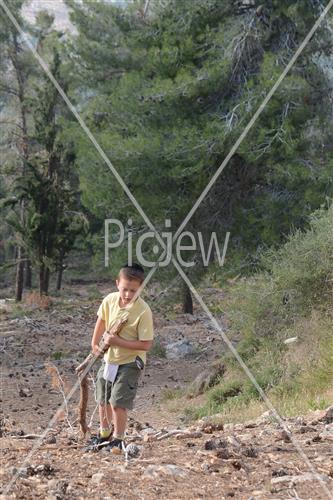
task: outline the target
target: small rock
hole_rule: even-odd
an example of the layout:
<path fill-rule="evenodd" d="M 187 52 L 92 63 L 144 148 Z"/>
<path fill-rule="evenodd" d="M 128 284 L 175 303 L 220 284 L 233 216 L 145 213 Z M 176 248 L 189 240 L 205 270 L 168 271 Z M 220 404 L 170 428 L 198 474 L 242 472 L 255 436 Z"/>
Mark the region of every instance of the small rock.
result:
<path fill-rule="evenodd" d="M 258 453 L 256 449 L 251 444 L 250 446 L 244 447 L 241 451 L 243 455 L 247 457 L 254 458 L 258 457 Z"/>
<path fill-rule="evenodd" d="M 210 472 L 210 464 L 206 463 L 202 463 L 204 464 L 201 464 L 201 469 L 205 472 Z"/>
<path fill-rule="evenodd" d="M 149 465 L 145 470 L 142 477 L 146 479 L 154 479 L 160 476 L 161 474 L 176 477 L 184 477 L 187 475 L 187 471 L 173 464 L 166 464 L 164 465 Z"/>
<path fill-rule="evenodd" d="M 242 443 L 235 438 L 235 436 L 231 436 L 233 435 L 227 437 L 227 442 L 234 448 L 238 450 L 240 450 L 242 446 Z"/>
<path fill-rule="evenodd" d="M 65 497 L 64 496 L 68 491 L 69 483 L 65 480 L 60 480 L 52 479 L 54 480 L 50 480 L 46 486 L 49 488 L 48 492 L 55 495 L 57 499 L 58 500 L 59 500 Z"/>
<path fill-rule="evenodd" d="M 226 448 L 222 448 L 222 449 L 217 450 L 216 455 L 218 458 L 223 459 L 230 459 L 232 457 L 232 453 Z"/>
<path fill-rule="evenodd" d="M 299 430 L 298 432 L 302 434 L 304 433 L 311 432 L 315 432 L 316 430 L 316 429 L 310 426 L 306 425 L 302 425 Z"/>
<path fill-rule="evenodd" d="M 226 440 L 224 439 L 209 439 L 211 440 L 207 440 L 204 444 L 204 448 L 207 450 L 214 450 L 218 448 L 226 448 L 228 444 Z"/>
<path fill-rule="evenodd" d="M 56 444 L 56 437 L 53 435 L 50 436 L 46 438 L 45 437 L 44 443 L 47 444 Z"/>
<path fill-rule="evenodd" d="M 209 440 L 204 443 L 204 449 L 207 450 L 212 450 L 216 449 L 215 441 L 213 440 Z"/>
<path fill-rule="evenodd" d="M 242 467 L 242 463 L 238 460 L 234 460 L 233 459 L 232 464 L 236 470 L 240 470 Z"/>
<path fill-rule="evenodd" d="M 329 424 L 333 422 L 333 406 L 332 406 L 327 409 L 325 414 L 322 418 L 321 421 L 327 424 Z"/>
<path fill-rule="evenodd" d="M 146 435 L 153 434 L 156 432 L 155 429 L 154 429 L 151 427 L 147 427 L 142 430 L 142 434 Z"/>
<path fill-rule="evenodd" d="M 280 477 L 288 475 L 288 471 L 286 469 L 280 468 L 281 469 L 276 469 L 272 471 L 272 477 Z"/>
<path fill-rule="evenodd" d="M 93 474 L 91 478 L 91 482 L 95 484 L 99 484 L 102 480 L 104 477 L 104 473 L 100 472 Z"/>
<path fill-rule="evenodd" d="M 134 422 L 133 426 L 136 431 L 139 432 L 143 429 L 143 425 L 139 422 L 135 421 L 137 422 Z"/>
<path fill-rule="evenodd" d="M 297 416 L 295 422 L 298 425 L 306 425 L 306 423 L 303 416 Z"/>
<path fill-rule="evenodd" d="M 23 398 L 24 397 L 31 397 L 32 395 L 31 391 L 29 389 L 25 388 L 20 388 L 19 391 L 19 396 Z"/>
<path fill-rule="evenodd" d="M 28 475 L 27 467 L 24 467 L 18 468 L 14 466 L 12 468 L 11 466 L 8 470 L 10 474 L 15 476 L 16 475 L 20 477 L 27 477 Z"/>
<path fill-rule="evenodd" d="M 197 350 L 193 344 L 192 344 L 187 340 L 181 340 L 170 344 L 166 346 L 166 358 L 172 360 L 183 359 L 189 356 L 193 355 L 197 353 Z"/>
<path fill-rule="evenodd" d="M 34 475 L 36 474 L 44 476 L 49 476 L 54 474 L 54 469 L 50 464 L 46 463 L 47 464 L 42 464 L 35 466 L 29 466 L 28 468 L 28 472 L 30 468 L 31 474 L 29 475 Z"/>
<path fill-rule="evenodd" d="M 135 458 L 139 456 L 140 452 L 140 448 L 136 445 L 132 443 L 131 443 L 127 445 L 125 451 L 127 457 L 130 458 Z"/>
<path fill-rule="evenodd" d="M 254 428 L 258 427 L 258 424 L 254 421 L 249 421 L 245 423 L 244 426 L 246 428 Z"/>
<path fill-rule="evenodd" d="M 319 437 L 322 439 L 326 440 L 333 441 L 333 429 L 328 429 L 330 430 L 326 430 L 321 433 L 320 433 Z"/>
<path fill-rule="evenodd" d="M 49 479 L 48 482 L 48 486 L 51 490 L 51 488 L 56 488 L 58 481 L 57 479 L 53 478 L 54 479 Z"/>
<path fill-rule="evenodd" d="M 281 433 L 281 435 L 280 439 L 284 440 L 283 441 L 287 443 L 291 442 L 291 434 L 285 430 L 284 429 Z"/>

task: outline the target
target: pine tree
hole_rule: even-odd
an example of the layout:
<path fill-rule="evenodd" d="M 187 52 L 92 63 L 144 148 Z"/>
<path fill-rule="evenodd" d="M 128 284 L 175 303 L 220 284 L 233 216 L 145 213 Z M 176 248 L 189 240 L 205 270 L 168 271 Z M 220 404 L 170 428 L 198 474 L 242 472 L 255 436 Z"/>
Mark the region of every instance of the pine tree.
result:
<path fill-rule="evenodd" d="M 31 146 L 24 165 L 24 175 L 15 175 L 11 196 L 4 201 L 4 205 L 13 207 L 6 218 L 7 222 L 14 230 L 24 252 L 39 269 L 39 288 L 41 294 L 47 294 L 49 289 L 50 272 L 58 270 L 57 288 L 60 289 L 64 260 L 73 246 L 78 234 L 84 234 L 87 228 L 87 221 L 80 208 L 77 178 L 73 171 L 75 153 L 72 140 L 64 133 L 63 123 L 68 117 L 68 112 L 60 96 L 46 74 L 40 71 L 36 73 L 25 97 L 25 106 L 29 112 L 30 134 L 28 139 Z M 50 70 L 63 88 L 66 89 L 66 80 L 62 73 L 58 34 L 52 30 L 53 17 L 44 12 L 40 12 L 33 30 L 38 51 L 48 63 Z M 18 205 L 24 208 L 24 218 L 14 209 Z"/>
<path fill-rule="evenodd" d="M 163 218 L 170 217 L 176 229 L 225 157 L 301 42 L 320 14 L 319 2 L 271 2 L 259 6 L 254 2 L 222 2 L 215 0 L 189 0 L 152 3 L 147 17 L 143 20 L 135 4 L 124 8 L 88 2 L 78 3 L 72 0 L 67 2 L 73 9 L 72 21 L 80 34 L 70 47 L 72 61 L 86 119 L 101 144 L 140 203 L 161 230 Z M 328 82 L 318 62 L 319 55 L 329 50 L 329 31 L 324 23 L 266 107 L 263 113 L 207 196 L 188 226 L 208 234 L 215 229 L 221 236 L 230 229 L 234 243 L 253 249 L 261 245 L 279 244 L 292 225 L 302 226 L 310 213 L 332 194 L 332 163 L 329 157 L 329 139 L 326 131 L 330 120 L 327 110 L 330 97 Z M 78 143 L 78 160 L 84 203 L 101 219 L 112 209 L 113 215 L 123 220 L 130 214 L 139 228 L 144 226 L 107 169 L 81 134 Z M 322 149 L 310 136 L 313 130 L 327 138 Z"/>

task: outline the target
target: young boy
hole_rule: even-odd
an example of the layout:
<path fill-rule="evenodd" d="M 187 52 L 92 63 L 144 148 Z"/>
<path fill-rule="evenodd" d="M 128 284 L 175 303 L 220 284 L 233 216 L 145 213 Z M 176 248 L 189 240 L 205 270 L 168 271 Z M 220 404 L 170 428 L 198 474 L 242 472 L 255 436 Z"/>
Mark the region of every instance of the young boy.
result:
<path fill-rule="evenodd" d="M 104 356 L 104 362 L 98 371 L 95 392 L 96 401 L 99 405 L 100 430 L 98 436 L 91 439 L 90 448 L 96 450 L 105 445 L 110 451 L 115 447 L 121 449 L 127 422 L 127 411 L 133 408 L 133 404 L 141 371 L 146 361 L 146 353 L 151 348 L 153 339 L 153 323 L 151 310 L 147 303 L 139 296 L 140 288 L 144 279 L 144 269 L 134 262 L 132 266 L 126 265 L 120 269 L 116 283 L 118 290 L 106 296 L 99 307 L 91 345 L 94 353 L 99 354 L 99 344 L 104 333 L 104 338 L 110 347 Z M 128 319 L 118 335 L 106 333 L 114 323 L 124 318 Z"/>

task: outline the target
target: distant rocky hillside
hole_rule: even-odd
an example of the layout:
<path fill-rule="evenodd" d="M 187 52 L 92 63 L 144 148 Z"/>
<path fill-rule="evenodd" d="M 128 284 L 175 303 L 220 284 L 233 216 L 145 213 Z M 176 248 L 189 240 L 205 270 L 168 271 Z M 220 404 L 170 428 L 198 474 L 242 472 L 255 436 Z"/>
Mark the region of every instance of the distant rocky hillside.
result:
<path fill-rule="evenodd" d="M 68 29 L 72 31 L 73 27 L 69 19 L 68 10 L 63 0 L 31 0 L 27 1 L 23 8 L 23 14 L 29 22 L 33 22 L 38 12 L 43 9 L 55 15 L 55 27 L 58 29 Z"/>
<path fill-rule="evenodd" d="M 46 10 L 55 15 L 55 27 L 62 30 L 67 29 L 73 32 L 73 26 L 70 21 L 67 7 L 65 4 L 64 0 L 26 0 L 25 6 L 23 8 L 23 13 L 28 21 L 33 22 L 38 11 L 42 10 Z M 104 0 L 105 3 L 113 3 L 117 5 L 123 5 L 127 2 L 124 0 Z"/>

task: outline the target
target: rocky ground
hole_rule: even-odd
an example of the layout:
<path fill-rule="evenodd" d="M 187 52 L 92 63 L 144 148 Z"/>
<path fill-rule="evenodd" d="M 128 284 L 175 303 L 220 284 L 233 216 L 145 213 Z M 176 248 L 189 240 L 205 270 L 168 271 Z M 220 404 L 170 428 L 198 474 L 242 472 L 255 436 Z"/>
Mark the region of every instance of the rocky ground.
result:
<path fill-rule="evenodd" d="M 49 500 L 79 498 L 162 498 L 171 499 L 186 498 L 287 499 L 321 499 L 333 497 L 333 410 L 318 411 L 308 415 L 287 419 L 281 427 L 268 412 L 255 420 L 239 424 L 225 424 L 219 415 L 189 424 L 184 417 L 183 399 L 174 401 L 172 408 L 165 401 L 171 393 L 184 391 L 190 382 L 218 357 L 223 348 L 220 338 L 214 333 L 201 311 L 196 311 L 193 317 L 177 313 L 171 314 L 156 306 L 155 325 L 159 348 L 150 359 L 140 386 L 136 408 L 132 413 L 127 441 L 137 446 L 138 456 L 132 459 L 129 454 L 113 455 L 102 450 L 97 453 L 86 453 L 76 418 L 78 391 L 70 391 L 76 381 L 75 368 L 88 352 L 96 312 L 100 299 L 90 297 L 85 287 L 75 286 L 65 298 L 54 299 L 49 308 L 41 310 L 33 304 L 19 311 L 11 301 L 1 300 L 1 336 L 2 386 L 1 445 L 2 449 L 1 498 L 45 498 Z M 90 396 L 88 415 L 93 429 L 97 429 L 94 400 Z M 102 284 L 98 290 L 102 296 L 109 292 Z"/>

